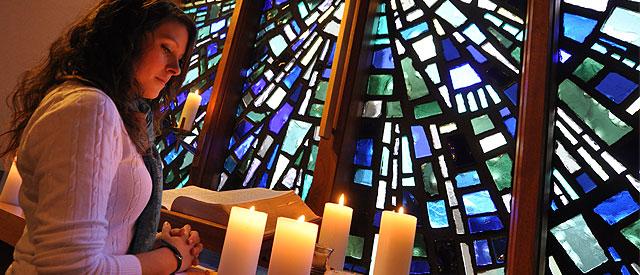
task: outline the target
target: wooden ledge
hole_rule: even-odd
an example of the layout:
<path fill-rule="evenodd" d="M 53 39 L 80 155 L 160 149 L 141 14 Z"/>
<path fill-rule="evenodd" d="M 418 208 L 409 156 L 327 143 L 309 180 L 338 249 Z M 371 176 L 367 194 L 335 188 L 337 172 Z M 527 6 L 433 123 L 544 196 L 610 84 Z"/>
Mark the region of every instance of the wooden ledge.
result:
<path fill-rule="evenodd" d="M 0 240 L 14 247 L 21 236 L 23 232 L 25 225 L 25 221 L 23 212 L 20 207 L 2 202 L 0 202 L 0 224 L 3 224 L 0 227 Z"/>

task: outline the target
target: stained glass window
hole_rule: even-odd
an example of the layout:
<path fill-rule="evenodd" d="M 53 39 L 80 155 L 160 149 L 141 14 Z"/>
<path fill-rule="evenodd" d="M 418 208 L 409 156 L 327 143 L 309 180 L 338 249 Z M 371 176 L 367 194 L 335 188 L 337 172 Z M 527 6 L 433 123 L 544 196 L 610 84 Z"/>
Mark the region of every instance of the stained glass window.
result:
<path fill-rule="evenodd" d="M 638 84 L 640 80 L 639 52 L 640 40 L 640 15 L 637 4 L 632 1 L 600 0 L 595 1 L 565 0 L 560 5 L 560 34 L 558 40 L 560 59 L 557 65 L 557 91 L 553 165 L 551 184 L 550 211 L 548 218 L 549 233 L 547 243 L 548 274 L 634 274 L 640 274 L 640 190 L 638 153 L 639 149 L 638 135 L 640 100 L 638 96 Z"/>
<path fill-rule="evenodd" d="M 197 27 L 197 38 L 194 52 L 189 60 L 190 64 L 181 90 L 174 101 L 169 104 L 169 108 L 160 112 L 168 112 L 167 118 L 175 120 L 176 125 L 189 92 L 198 91 L 203 97 L 195 121 L 191 136 L 177 137 L 174 132 L 166 131 L 155 141 L 156 148 L 160 153 L 164 167 L 163 171 L 165 184 L 165 189 L 184 187 L 189 178 L 189 171 L 197 146 L 198 135 L 202 129 L 207 105 L 211 96 L 213 81 L 218 63 L 221 57 L 224 43 L 235 4 L 235 0 L 188 3 L 183 6 L 185 12 L 193 18 Z"/>
<path fill-rule="evenodd" d="M 514 155 L 519 73 L 523 35 L 522 3 L 486 0 L 422 0 L 383 0 L 376 11 L 373 36 L 370 42 L 373 52 L 363 104 L 353 163 L 353 182 L 349 188 L 356 214 L 350 242 L 347 269 L 364 272 L 370 269 L 382 210 L 402 207 L 419 219 L 410 274 L 471 274 L 475 273 L 504 274 L 511 194 L 511 180 Z"/>
<path fill-rule="evenodd" d="M 220 180 L 219 189 L 234 189 L 248 187 L 263 187 L 280 190 L 285 189 L 294 190 L 305 200 L 312 182 L 318 148 L 320 118 L 322 114 L 331 67 L 345 2 L 341 0 L 307 1 L 265 0 L 259 29 L 254 46 L 254 61 L 251 67 L 245 70 L 246 78 L 242 91 L 242 103 L 238 106 L 234 132 L 229 144 L 229 154 L 226 158 Z"/>

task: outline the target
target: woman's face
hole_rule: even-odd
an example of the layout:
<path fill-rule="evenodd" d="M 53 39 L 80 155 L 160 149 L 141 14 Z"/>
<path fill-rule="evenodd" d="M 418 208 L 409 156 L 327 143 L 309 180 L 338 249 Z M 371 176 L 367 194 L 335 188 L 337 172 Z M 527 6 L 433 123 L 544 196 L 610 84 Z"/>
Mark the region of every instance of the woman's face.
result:
<path fill-rule="evenodd" d="M 140 96 L 147 99 L 153 99 L 157 97 L 171 77 L 181 74 L 180 66 L 180 62 L 185 52 L 188 41 L 188 33 L 186 27 L 177 21 L 170 20 L 162 23 L 145 38 L 142 43 L 142 52 L 140 58 L 134 62 L 134 70 L 135 78 L 141 87 Z"/>

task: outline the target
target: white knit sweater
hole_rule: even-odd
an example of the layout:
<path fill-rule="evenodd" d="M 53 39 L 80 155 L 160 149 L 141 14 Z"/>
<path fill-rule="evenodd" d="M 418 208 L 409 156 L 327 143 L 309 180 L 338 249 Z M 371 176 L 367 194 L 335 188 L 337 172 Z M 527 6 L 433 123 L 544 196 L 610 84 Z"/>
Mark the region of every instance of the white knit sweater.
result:
<path fill-rule="evenodd" d="M 151 180 L 142 159 L 128 135 L 117 110 L 111 99 L 100 90 L 69 81 L 48 94 L 36 110 L 25 129 L 18 151 L 17 165 L 24 182 L 18 196 L 26 218 L 26 227 L 15 249 L 13 262 L 7 273 L 23 274 L 141 274 L 140 261 L 133 255 L 125 255 L 133 235 L 133 225 L 149 199 L 151 190 Z"/>

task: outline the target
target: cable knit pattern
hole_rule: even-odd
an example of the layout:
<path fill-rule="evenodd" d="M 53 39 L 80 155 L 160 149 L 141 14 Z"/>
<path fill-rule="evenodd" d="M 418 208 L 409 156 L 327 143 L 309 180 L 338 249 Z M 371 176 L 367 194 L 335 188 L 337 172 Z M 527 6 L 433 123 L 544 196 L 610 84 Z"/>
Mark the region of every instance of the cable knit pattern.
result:
<path fill-rule="evenodd" d="M 151 180 L 140 155 L 129 138 L 115 105 L 107 95 L 97 89 L 69 81 L 48 94 L 31 118 L 25 130 L 18 152 L 17 166 L 23 179 L 19 200 L 26 217 L 26 228 L 15 249 L 14 261 L 8 273 L 25 274 L 141 274 L 140 263 L 134 255 L 125 255 L 133 235 L 133 225 L 149 199 L 151 191 Z"/>

